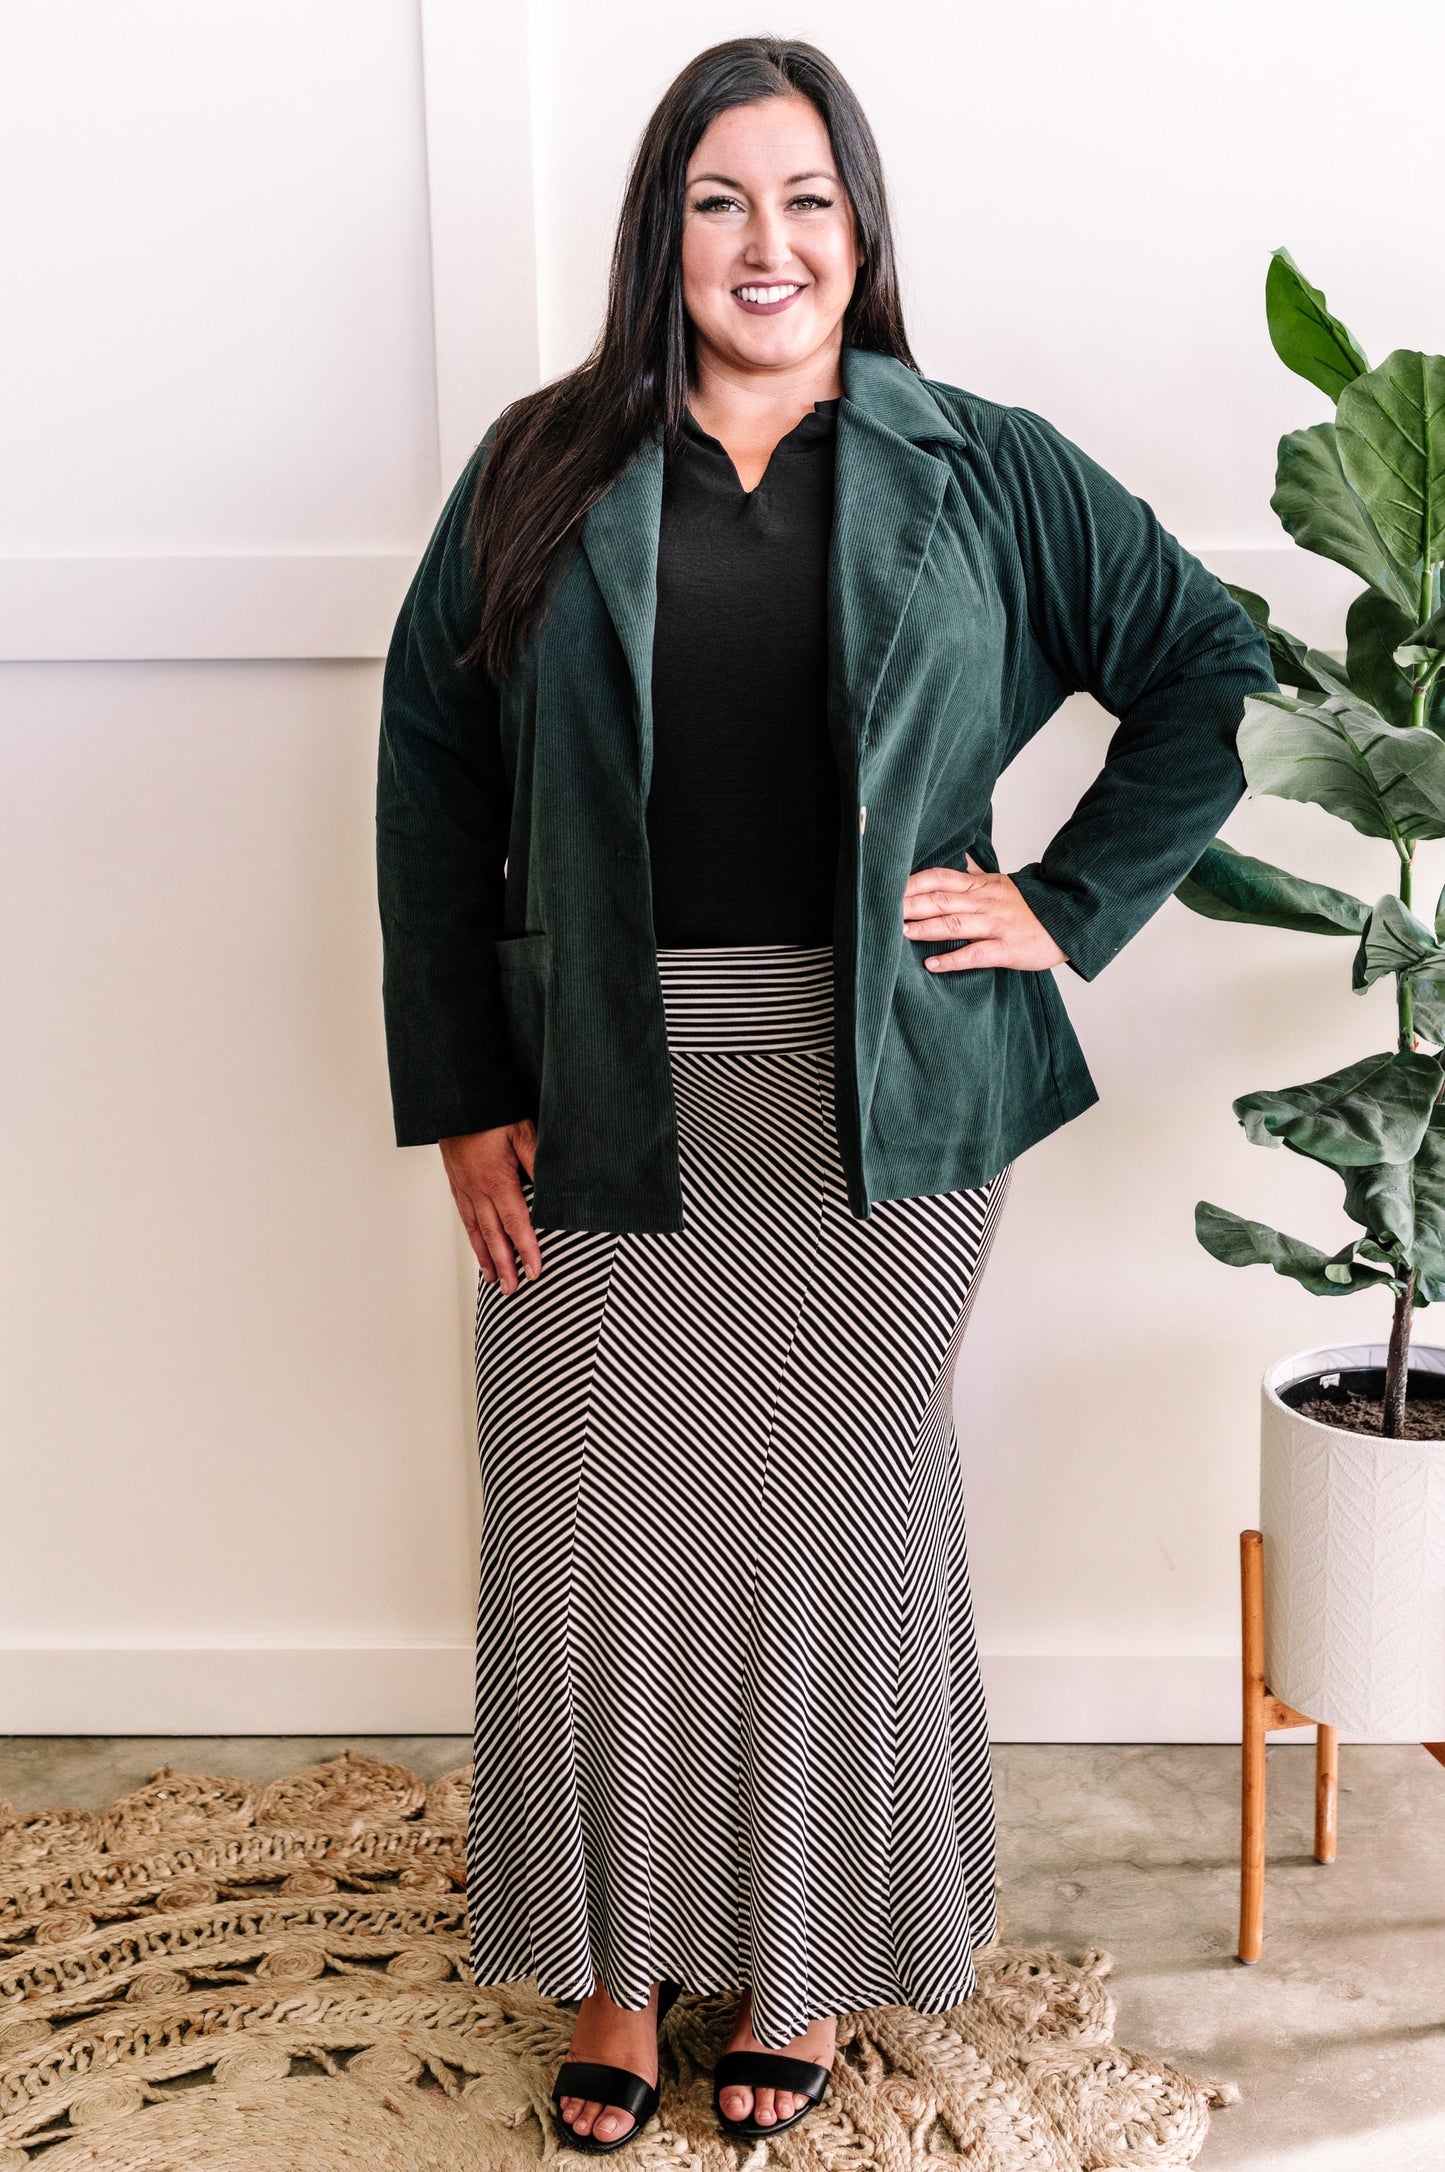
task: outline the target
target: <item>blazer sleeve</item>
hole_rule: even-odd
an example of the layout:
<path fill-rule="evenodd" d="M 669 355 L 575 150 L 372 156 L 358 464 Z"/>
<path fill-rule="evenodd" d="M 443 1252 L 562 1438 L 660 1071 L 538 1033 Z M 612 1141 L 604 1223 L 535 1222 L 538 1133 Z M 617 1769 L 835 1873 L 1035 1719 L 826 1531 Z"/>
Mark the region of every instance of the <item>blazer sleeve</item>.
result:
<path fill-rule="evenodd" d="M 376 803 L 377 883 L 383 943 L 383 1006 L 396 1142 L 404 1147 L 513 1122 L 536 1111 L 514 1061 L 502 1005 L 495 941 L 500 929 L 512 792 L 502 754 L 499 693 L 484 672 L 457 663 L 479 623 L 480 603 L 472 568 L 468 514 L 472 495 L 496 425 L 473 453 L 447 500 L 396 619 L 384 667 Z"/>
<path fill-rule="evenodd" d="M 1014 752 L 1072 691 L 1087 691 L 1118 719 L 1101 771 L 1039 857 L 1011 875 L 1080 978 L 1091 980 L 1147 921 L 1189 872 L 1247 788 L 1235 744 L 1246 694 L 1276 689 L 1265 638 L 1219 580 L 1160 524 L 1151 508 L 1037 413 L 1013 406 L 1003 411 L 999 458 L 1009 493 L 1027 598 L 1029 629 Z"/>

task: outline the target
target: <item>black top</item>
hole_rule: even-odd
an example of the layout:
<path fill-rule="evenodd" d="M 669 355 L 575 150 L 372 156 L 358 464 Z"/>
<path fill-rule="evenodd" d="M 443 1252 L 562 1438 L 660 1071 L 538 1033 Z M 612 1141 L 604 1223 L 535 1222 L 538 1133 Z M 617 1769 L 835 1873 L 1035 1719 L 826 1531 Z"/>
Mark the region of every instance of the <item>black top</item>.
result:
<path fill-rule="evenodd" d="M 827 726 L 827 570 L 832 519 L 836 399 L 818 402 L 778 444 L 756 489 L 744 492 L 726 449 L 688 414 L 679 451 L 666 470 L 661 515 L 653 669 L 654 754 L 647 809 L 655 935 L 659 946 L 831 942 L 839 836 L 839 780 Z"/>

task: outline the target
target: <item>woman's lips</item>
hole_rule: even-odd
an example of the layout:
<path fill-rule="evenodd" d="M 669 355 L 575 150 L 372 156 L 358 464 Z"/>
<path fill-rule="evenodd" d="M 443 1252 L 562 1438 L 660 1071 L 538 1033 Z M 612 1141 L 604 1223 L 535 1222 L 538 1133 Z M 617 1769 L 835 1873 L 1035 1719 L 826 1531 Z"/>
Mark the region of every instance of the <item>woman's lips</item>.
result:
<path fill-rule="evenodd" d="M 758 282 L 749 284 L 748 292 L 769 293 L 783 286 L 792 286 L 792 291 L 775 300 L 768 301 L 748 300 L 741 289 L 733 289 L 733 299 L 749 314 L 766 315 L 777 314 L 791 305 L 805 289 L 801 284 L 795 285 L 790 282 Z"/>

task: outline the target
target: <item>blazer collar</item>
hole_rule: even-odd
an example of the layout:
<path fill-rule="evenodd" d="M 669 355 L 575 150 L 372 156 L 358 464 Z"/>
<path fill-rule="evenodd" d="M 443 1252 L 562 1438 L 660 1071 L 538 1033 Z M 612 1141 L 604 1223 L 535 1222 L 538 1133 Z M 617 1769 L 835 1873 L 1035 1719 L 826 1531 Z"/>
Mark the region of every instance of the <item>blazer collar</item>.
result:
<path fill-rule="evenodd" d="M 916 444 L 938 441 L 969 442 L 964 432 L 948 417 L 920 376 L 891 356 L 845 346 L 841 358 L 844 399 L 858 414 Z"/>
<path fill-rule="evenodd" d="M 844 346 L 841 359 L 842 390 L 836 439 L 834 524 L 828 571 L 829 720 L 836 750 L 851 774 L 866 744 L 880 680 L 927 550 L 950 478 L 948 462 L 926 447 L 969 442 L 914 372 L 892 357 Z M 581 546 L 622 646 L 633 687 L 643 797 L 650 783 L 653 739 L 651 688 L 663 466 L 660 434 L 653 434 L 584 517 Z"/>

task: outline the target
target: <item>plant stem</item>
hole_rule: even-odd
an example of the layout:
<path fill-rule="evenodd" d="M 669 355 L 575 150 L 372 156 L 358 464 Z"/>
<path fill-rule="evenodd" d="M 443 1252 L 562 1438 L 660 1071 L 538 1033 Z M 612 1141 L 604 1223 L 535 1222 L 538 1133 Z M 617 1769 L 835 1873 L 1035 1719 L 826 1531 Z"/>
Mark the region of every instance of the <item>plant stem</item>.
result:
<path fill-rule="evenodd" d="M 1408 1372 L 1410 1325 L 1415 1283 L 1415 1271 L 1412 1267 L 1402 1290 L 1397 1292 L 1389 1346 L 1381 1425 L 1382 1437 L 1402 1439 Z"/>
<path fill-rule="evenodd" d="M 1413 1049 L 1416 1044 L 1413 1021 L 1413 990 L 1403 974 L 1398 974 L 1396 978 L 1398 1045 L 1401 1052 Z M 1413 866 L 1416 844 L 1414 840 L 1406 840 L 1408 850 L 1401 855 L 1398 891 L 1402 904 L 1408 909 L 1412 906 L 1413 886 Z"/>
<path fill-rule="evenodd" d="M 1402 1438 L 1409 1365 L 1411 1327 L 1416 1271 L 1412 1266 L 1402 1287 L 1397 1287 L 1388 1352 L 1383 1401 L 1381 1431 L 1384 1437 Z M 1415 1048 L 1412 992 L 1402 976 L 1396 978 L 1400 1047 L 1403 1052 Z M 1439 569 L 1427 560 L 1422 571 L 1419 606 L 1421 621 L 1429 617 L 1435 606 Z M 1409 850 L 1401 855 L 1399 897 L 1408 910 L 1411 904 L 1415 840 L 1406 840 Z M 1427 680 L 1414 688 L 1411 727 L 1424 727 L 1431 686 Z"/>

